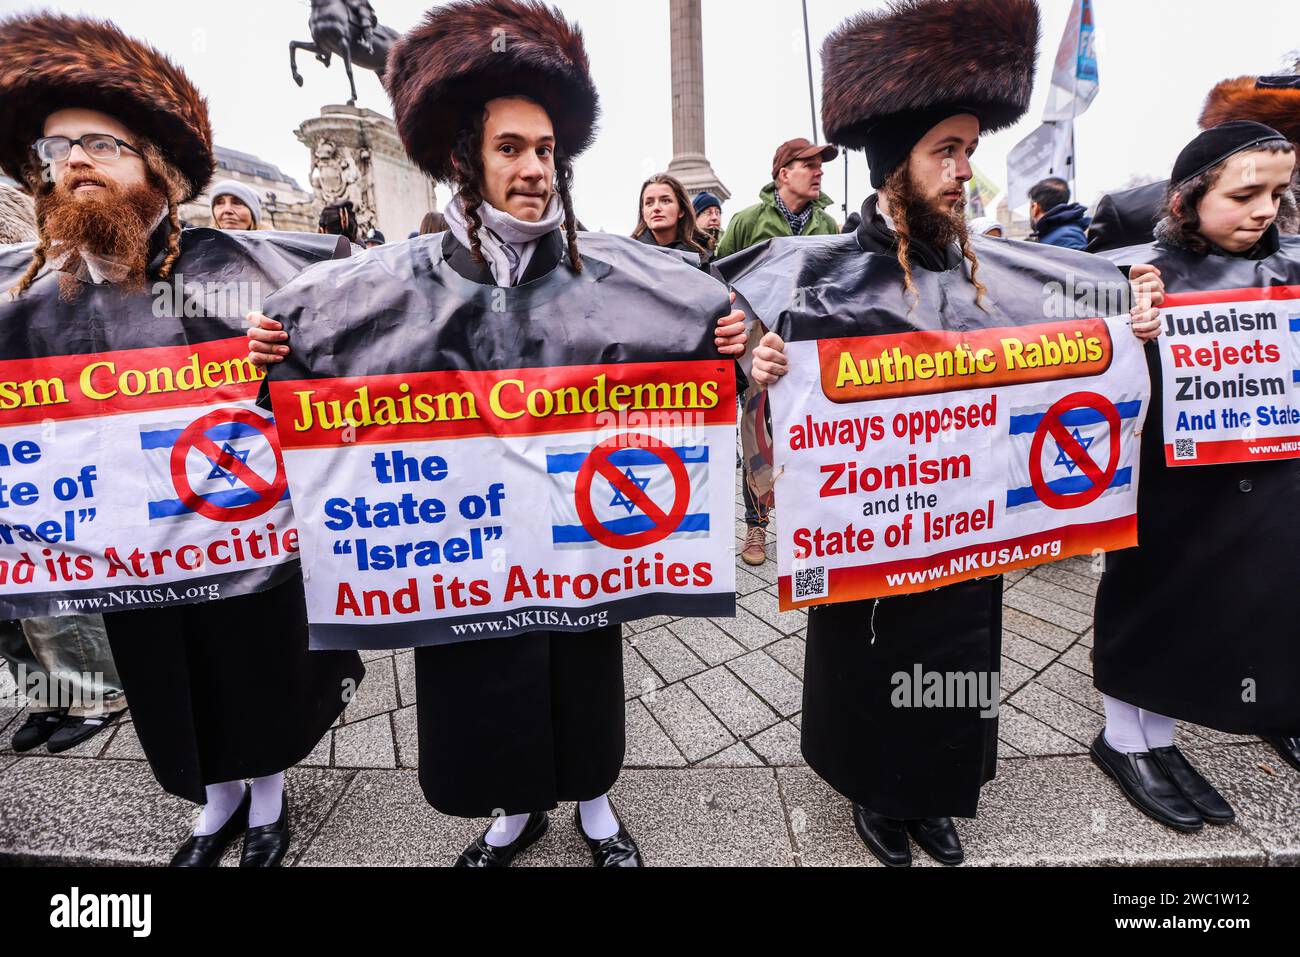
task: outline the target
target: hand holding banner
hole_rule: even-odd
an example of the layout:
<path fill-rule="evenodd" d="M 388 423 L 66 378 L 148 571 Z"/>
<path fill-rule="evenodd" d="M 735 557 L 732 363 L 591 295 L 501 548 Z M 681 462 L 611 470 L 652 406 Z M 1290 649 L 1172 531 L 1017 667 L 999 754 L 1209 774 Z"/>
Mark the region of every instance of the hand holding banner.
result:
<path fill-rule="evenodd" d="M 801 503 L 793 522 L 779 522 L 780 595 L 783 609 L 921 591 L 1077 555 L 1135 545 L 1139 437 L 1150 390 L 1141 346 L 1130 333 L 1127 317 L 958 332 L 934 331 L 787 343 L 790 372 L 772 391 L 779 500 Z"/>
<path fill-rule="evenodd" d="M 1164 387 L 1163 419 L 1167 465 L 1184 466 L 1300 458 L 1300 286 L 1271 286 L 1266 288 L 1180 293 L 1167 296 L 1164 304 L 1166 329 L 1159 345 Z"/>
<path fill-rule="evenodd" d="M 270 291 L 310 264 L 340 253 L 338 238 L 198 229 L 183 232 L 176 274 L 147 291 L 126 291 L 108 284 L 76 283 L 71 298 L 61 292 L 58 272 L 44 272 L 24 295 L 0 303 L 0 618 L 55 616 L 217 600 L 271 588 L 295 572 L 298 544 L 274 419 L 256 403 L 265 375 L 248 360 L 243 318 Z M 30 259 L 30 247 L 0 247 L 0 287 L 9 288 Z"/>
<path fill-rule="evenodd" d="M 547 278 L 512 289 L 481 285 L 460 277 L 441 256 L 442 236 L 384 247 L 336 269 L 313 272 L 268 303 L 267 313 L 285 323 L 294 352 L 270 384 L 302 536 L 311 642 L 317 648 L 394 648 L 469 641 L 546 630 L 579 632 L 657 614 L 726 615 L 734 610 L 735 365 L 717 355 L 712 338 L 717 319 L 728 311 L 724 287 L 687 264 L 628 240 L 586 234 L 582 275 L 560 265 Z M 367 347 L 350 352 L 336 344 L 364 334 Z M 391 277 L 398 268 L 415 272 L 397 283 Z"/>

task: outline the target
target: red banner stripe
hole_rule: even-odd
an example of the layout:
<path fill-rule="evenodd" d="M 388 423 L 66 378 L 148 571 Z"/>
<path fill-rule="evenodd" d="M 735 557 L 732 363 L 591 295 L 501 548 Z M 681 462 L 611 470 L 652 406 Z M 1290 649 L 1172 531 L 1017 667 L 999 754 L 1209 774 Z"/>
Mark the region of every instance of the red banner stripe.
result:
<path fill-rule="evenodd" d="M 1266 436 L 1253 441 L 1239 440 L 1226 440 L 1209 442 L 1197 441 L 1195 460 L 1175 459 L 1174 454 L 1174 444 L 1166 444 L 1166 464 L 1171 467 L 1193 467 L 1203 465 L 1234 464 L 1246 462 L 1285 460 L 1300 458 L 1300 433 L 1286 436 Z M 1287 444 L 1298 446 L 1294 450 L 1251 453 L 1251 449 L 1270 449 L 1275 446 Z"/>
<path fill-rule="evenodd" d="M 1162 309 L 1237 302 L 1266 301 L 1280 301 L 1300 299 L 1300 286 L 1273 286 L 1261 288 L 1249 288 L 1199 292 L 1193 292 L 1166 294 Z"/>
<path fill-rule="evenodd" d="M 239 337 L 191 345 L 33 359 L 0 361 L 0 427 L 52 420 L 66 420 L 137 413 L 172 408 L 199 407 L 255 399 L 265 375 L 247 360 L 247 339 Z"/>
<path fill-rule="evenodd" d="M 822 340 L 817 341 L 823 394 L 832 402 L 839 404 L 1103 375 L 1113 360 L 1113 347 L 1109 327 L 1103 318 L 1040 323 L 1034 325 L 963 330 L 922 330 L 898 334 Z M 1026 349 L 1052 351 L 1058 358 L 1039 365 L 1015 361 Z M 863 372 L 879 374 L 879 382 L 860 374 L 861 385 L 850 381 L 838 384 L 846 364 L 857 369 L 865 362 Z M 1088 349 L 1096 350 L 1096 358 L 1088 358 Z M 972 365 L 979 355 L 980 368 Z M 1014 346 L 1017 350 L 1008 355 L 1007 350 Z"/>
<path fill-rule="evenodd" d="M 998 576 L 1021 568 L 1029 568 L 1071 557 L 1137 546 L 1137 516 L 1128 516 L 1104 522 L 1072 526 L 996 543 L 980 544 L 908 560 L 872 565 L 828 569 L 829 598 L 800 602 L 792 601 L 792 583 L 789 575 L 779 578 L 780 609 L 786 611 L 807 608 L 812 606 L 923 592 L 973 579 Z M 951 562 L 979 553 L 1019 547 L 1025 551 L 1057 540 L 1062 542 L 1060 554 L 1039 556 L 989 567 L 976 568 L 919 582 L 888 583 L 888 577 L 922 572 L 941 567 L 947 569 Z"/>
<path fill-rule="evenodd" d="M 272 382 L 270 388 L 282 444 L 286 450 L 421 440 L 591 432 L 606 429 L 684 428 L 736 423 L 734 366 L 727 361 L 697 361 L 483 371 L 429 372 L 309 381 Z"/>

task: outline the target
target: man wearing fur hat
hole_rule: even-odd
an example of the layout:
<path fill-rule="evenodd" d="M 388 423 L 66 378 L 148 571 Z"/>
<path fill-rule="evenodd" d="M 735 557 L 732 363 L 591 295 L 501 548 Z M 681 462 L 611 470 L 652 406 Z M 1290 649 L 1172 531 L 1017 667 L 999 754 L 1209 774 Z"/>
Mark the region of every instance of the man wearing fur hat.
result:
<path fill-rule="evenodd" d="M 1199 121 L 1202 131 L 1233 120 L 1253 121 L 1277 129 L 1300 149 L 1300 74 L 1272 76 L 1246 76 L 1223 81 L 1214 87 L 1208 96 Z M 1154 230 L 1160 218 L 1169 184 L 1167 179 L 1102 197 L 1088 232 L 1088 251 L 1097 254 L 1152 242 Z M 1285 235 L 1300 233 L 1300 174 L 1296 175 L 1290 196 L 1285 197 L 1277 221 L 1278 230 Z"/>
<path fill-rule="evenodd" d="M 24 360 L 174 347 L 181 350 L 242 335 L 242 316 L 226 315 L 200 299 L 160 317 L 147 285 L 176 276 L 203 283 L 209 278 L 275 289 L 300 269 L 341 252 L 338 241 L 315 237 L 267 238 L 256 234 L 180 229 L 178 209 L 203 191 L 213 172 L 212 134 L 205 100 L 182 71 L 160 53 L 105 21 L 36 13 L 0 21 L 0 167 L 34 194 L 39 240 L 35 246 L 0 248 L 0 288 L 11 291 L 0 302 L 0 358 Z M 238 594 L 197 604 L 136 608 L 105 615 L 105 624 L 141 745 L 161 786 L 203 807 L 193 834 L 173 856 L 173 866 L 212 866 L 241 835 L 243 866 L 276 866 L 290 841 L 283 771 L 308 755 L 342 710 L 364 672 L 356 653 L 308 654 L 302 577 L 293 563 L 275 566 Z"/>
<path fill-rule="evenodd" d="M 285 300 L 297 354 L 344 354 L 328 319 L 341 309 L 335 289 L 370 289 L 362 312 L 385 322 L 418 322 L 429 331 L 427 345 L 455 368 L 550 367 L 658 360 L 698 350 L 701 341 L 743 352 L 743 317 L 727 314 L 726 290 L 698 269 L 622 237 L 578 232 L 571 199 L 572 161 L 592 143 L 599 106 L 581 33 L 552 8 L 530 0 L 459 0 L 434 9 L 394 47 L 385 80 L 407 153 L 433 178 L 453 184 L 458 194 L 445 210 L 448 232 L 372 249 L 340 271 L 315 272 L 266 305 L 270 314 Z M 506 867 L 547 832 L 549 811 L 561 802 L 576 802 L 574 823 L 598 867 L 641 867 L 641 852 L 606 796 L 622 771 L 625 714 L 620 625 L 582 632 L 540 630 L 492 639 L 416 648 L 420 785 L 431 805 L 445 815 L 495 819 L 455 862 L 458 867 Z M 626 328 L 626 317 L 638 314 L 639 298 L 663 316 L 665 294 L 684 323 L 673 346 Z M 254 314 L 250 336 L 255 361 L 275 363 L 290 354 L 281 322 Z M 404 373 L 406 360 L 377 346 L 349 354 L 349 375 Z M 586 320 L 618 322 L 603 312 L 618 303 L 624 329 L 593 332 Z"/>
<path fill-rule="evenodd" d="M 1075 316 L 1074 304 L 1044 290 L 1069 275 L 1088 282 L 1125 284 L 1123 275 L 1096 257 L 1052 247 L 1032 247 L 969 236 L 963 216 L 965 183 L 972 177 L 969 160 L 982 134 L 1009 126 L 1027 110 L 1032 89 L 1038 34 L 1038 12 L 1034 0 L 900 0 L 881 12 L 858 15 L 841 26 L 824 43 L 824 127 L 831 143 L 866 150 L 876 194 L 866 200 L 857 234 L 796 242 L 778 239 L 715 265 L 756 320 L 802 340 L 1017 325 L 1037 315 Z M 981 788 L 997 770 L 997 721 L 976 706 L 910 709 L 892 705 L 893 675 L 922 673 L 994 675 L 999 671 L 1002 586 L 1000 578 L 965 582 L 918 594 L 814 607 L 809 613 L 801 748 L 810 766 L 853 804 L 854 827 L 870 851 L 886 866 L 911 865 L 909 837 L 941 864 L 959 864 L 965 856 L 952 817 L 975 817 Z M 787 371 L 783 339 L 769 332 L 754 353 L 753 378 L 768 386 Z M 1134 308 L 1133 330 L 1140 338 L 1159 334 L 1155 309 Z M 816 295 L 790 297 L 791 286 Z"/>

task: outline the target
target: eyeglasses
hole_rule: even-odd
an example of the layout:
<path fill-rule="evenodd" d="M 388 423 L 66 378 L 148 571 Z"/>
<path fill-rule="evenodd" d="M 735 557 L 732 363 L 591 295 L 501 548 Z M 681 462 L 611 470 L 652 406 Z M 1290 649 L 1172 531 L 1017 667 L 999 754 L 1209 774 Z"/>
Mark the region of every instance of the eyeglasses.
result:
<path fill-rule="evenodd" d="M 106 162 L 118 159 L 123 147 L 139 155 L 143 155 L 138 149 L 128 143 L 109 134 L 99 133 L 90 133 L 74 139 L 64 136 L 43 137 L 35 142 L 34 148 L 37 155 L 44 163 L 59 163 L 66 162 L 71 153 L 73 146 L 80 145 L 83 150 L 92 160 Z"/>

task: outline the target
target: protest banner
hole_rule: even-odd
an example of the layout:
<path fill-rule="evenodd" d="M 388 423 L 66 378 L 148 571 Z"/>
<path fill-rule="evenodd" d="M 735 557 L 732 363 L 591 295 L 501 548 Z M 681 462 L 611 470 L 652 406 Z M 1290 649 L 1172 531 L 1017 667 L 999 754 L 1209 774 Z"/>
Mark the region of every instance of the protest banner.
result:
<path fill-rule="evenodd" d="M 778 502 L 800 502 L 792 521 L 778 522 L 779 591 L 783 609 L 917 592 L 1083 554 L 1135 546 L 1140 433 L 1151 391 L 1143 354 L 1124 317 L 961 331 L 937 330 L 851 338 L 788 342 L 789 374 L 771 390 Z"/>
<path fill-rule="evenodd" d="M 615 237 L 583 236 L 584 256 L 594 256 L 580 276 L 561 266 L 546 279 L 513 289 L 466 282 L 445 264 L 438 237 L 372 252 L 341 269 L 313 272 L 268 302 L 267 314 L 286 323 L 294 352 L 270 383 L 301 537 L 313 648 L 397 648 L 467 641 L 547 630 L 578 632 L 654 615 L 713 615 L 734 613 L 734 480 L 736 417 L 734 365 L 716 354 L 711 329 L 727 308 L 724 288 L 677 258 Z M 364 334 L 367 348 L 350 354 L 336 344 Z M 387 278 L 414 270 L 401 284 Z"/>
<path fill-rule="evenodd" d="M 131 291 L 80 281 L 61 294 L 70 277 L 49 271 L 21 296 L 0 303 L 0 618 L 56 616 L 216 600 L 271 588 L 296 571 L 297 538 L 274 421 L 256 402 L 265 375 L 248 360 L 243 315 L 305 265 L 342 253 L 335 237 L 224 233 L 203 229 L 184 232 L 178 270 L 170 279 Z M 0 247 L 0 287 L 9 288 L 30 260 L 31 246 Z"/>
<path fill-rule="evenodd" d="M 1277 285 L 1268 287 L 1180 293 L 1167 296 L 1164 306 L 1165 330 L 1159 344 L 1163 382 L 1163 422 L 1168 466 L 1191 466 L 1300 458 L 1300 286 Z"/>

